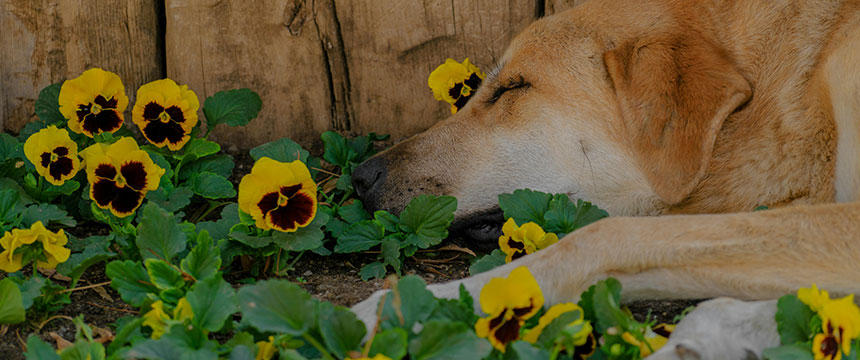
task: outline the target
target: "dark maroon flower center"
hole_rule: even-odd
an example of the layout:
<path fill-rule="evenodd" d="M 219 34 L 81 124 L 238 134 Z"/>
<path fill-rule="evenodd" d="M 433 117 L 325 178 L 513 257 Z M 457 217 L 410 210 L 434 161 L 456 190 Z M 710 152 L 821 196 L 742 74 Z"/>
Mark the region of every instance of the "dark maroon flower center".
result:
<path fill-rule="evenodd" d="M 839 351 L 839 344 L 835 336 L 829 333 L 822 342 L 820 346 L 820 350 L 822 354 L 832 359 L 835 358 Z"/>
<path fill-rule="evenodd" d="M 457 83 L 449 90 L 449 94 L 452 98 L 456 99 L 454 104 L 453 104 L 456 109 L 459 110 L 463 108 L 475 92 L 480 85 L 482 80 L 476 73 L 472 73 L 469 78 L 462 83 Z M 472 91 L 467 95 L 463 95 L 462 93 L 464 85 L 469 87 Z"/>
<path fill-rule="evenodd" d="M 74 169 L 74 163 L 72 159 L 68 157 L 69 152 L 68 148 L 60 146 L 49 152 L 45 152 L 40 155 L 40 164 L 43 168 L 47 168 L 50 176 L 57 181 L 61 180 L 65 176 L 71 174 Z"/>
<path fill-rule="evenodd" d="M 147 139 L 156 144 L 162 144 L 166 141 L 172 144 L 180 143 L 186 135 L 185 131 L 180 124 L 186 122 L 181 108 L 175 106 L 171 106 L 166 108 L 155 102 L 151 102 L 144 106 L 143 118 L 148 122 L 142 130 Z"/>
<path fill-rule="evenodd" d="M 490 320 L 489 325 L 492 335 L 499 343 L 506 344 L 516 340 L 519 336 L 520 324 L 520 319 L 515 316 L 505 320 L 506 312 L 502 312 L 500 315 Z"/>
<path fill-rule="evenodd" d="M 114 131 L 120 127 L 122 123 L 120 116 L 117 110 L 117 105 L 118 101 L 114 96 L 107 100 L 99 94 L 92 103 L 79 105 L 76 114 L 79 122 L 84 131 L 94 134 L 98 134 L 102 132 L 109 132 Z"/>
<path fill-rule="evenodd" d="M 264 218 L 268 218 L 275 227 L 282 230 L 291 230 L 295 229 L 299 226 L 307 224 L 313 215 L 314 201 L 309 195 L 299 192 L 302 188 L 301 184 L 281 187 L 278 191 L 265 194 L 258 203 L 257 206 L 262 213 Z"/>
<path fill-rule="evenodd" d="M 131 213 L 139 206 L 143 199 L 144 195 L 143 191 L 147 184 L 147 176 L 145 168 L 142 163 L 133 161 L 123 164 L 118 171 L 112 164 L 99 164 L 94 172 L 97 179 L 92 185 L 92 196 L 98 205 L 105 207 L 110 206 L 119 213 Z"/>

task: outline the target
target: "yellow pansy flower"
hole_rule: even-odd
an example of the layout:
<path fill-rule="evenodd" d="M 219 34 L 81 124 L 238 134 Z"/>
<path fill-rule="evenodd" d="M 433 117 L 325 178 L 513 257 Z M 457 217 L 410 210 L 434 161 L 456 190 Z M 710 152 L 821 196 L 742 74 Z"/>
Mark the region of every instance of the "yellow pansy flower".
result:
<path fill-rule="evenodd" d="M 511 272 L 507 278 L 495 278 L 490 280 L 482 289 L 480 296 L 480 303 L 483 312 L 490 316 L 484 318 L 480 318 L 475 325 L 475 330 L 478 336 L 489 339 L 493 346 L 503 352 L 507 344 L 518 339 L 520 330 L 526 320 L 535 315 L 543 307 L 544 299 L 542 293 L 535 279 L 526 267 L 518 267 Z"/>
<path fill-rule="evenodd" d="M 80 168 L 77 144 L 70 139 L 68 132 L 64 129 L 59 129 L 55 126 L 51 125 L 28 137 L 23 147 L 25 156 L 35 167 L 38 173 L 54 185 L 62 185 L 65 181 L 74 177 Z"/>
<path fill-rule="evenodd" d="M 61 88 L 59 96 L 59 110 L 68 121 L 69 130 L 78 133 L 82 133 L 89 137 L 106 132 L 113 133 L 121 127 L 123 122 L 123 115 L 129 100 L 125 93 L 123 85 L 118 75 L 98 68 L 94 68 L 85 71 L 77 78 L 65 81 Z"/>
<path fill-rule="evenodd" d="M 115 216 L 122 217 L 130 215 L 140 206 L 147 192 L 158 188 L 160 180 L 165 170 L 156 165 L 145 151 L 140 150 L 136 142 L 131 137 L 124 137 L 112 144 L 97 143 L 80 152 L 86 163 L 87 178 L 90 185 L 90 196 L 101 209 L 109 209 Z"/>
<path fill-rule="evenodd" d="M 827 359 L 828 360 L 838 360 L 842 359 L 843 354 L 851 354 L 851 343 L 860 336 L 860 310 L 854 302 L 853 294 L 839 299 L 828 301 L 822 305 L 818 313 L 822 320 L 822 328 L 824 332 L 816 335 L 813 339 L 813 346 L 812 348 L 815 360 Z"/>
<path fill-rule="evenodd" d="M 463 108 L 477 90 L 486 75 L 478 68 L 469 62 L 468 57 L 461 63 L 449 58 L 432 72 L 428 78 L 428 84 L 437 100 L 444 101 L 451 104 L 451 110 L 452 114 Z"/>
<path fill-rule="evenodd" d="M 198 121 L 199 100 L 195 93 L 189 89 L 187 85 L 179 85 L 170 79 L 162 79 L 145 84 L 138 89 L 136 101 L 132 111 L 132 120 L 140 128 L 143 135 L 149 142 L 158 147 L 166 146 L 171 150 L 175 151 L 181 149 L 190 139 L 191 132 Z"/>
<path fill-rule="evenodd" d="M 315 216 L 317 209 L 317 188 L 306 165 L 299 160 L 288 163 L 283 163 L 263 156 L 254 165 L 250 174 L 244 176 L 239 185 L 238 200 L 239 208 L 246 213 L 250 214 L 256 222 L 256 226 L 264 230 L 273 229 L 284 232 L 292 232 L 301 227 L 308 226 Z"/>
<path fill-rule="evenodd" d="M 644 341 L 641 341 L 629 332 L 622 333 L 622 339 L 626 342 L 639 348 L 640 354 L 643 358 L 648 356 L 662 347 L 668 342 L 668 339 L 674 329 L 674 325 L 659 324 L 652 329 L 650 328 L 646 328 L 644 336 Z"/>
<path fill-rule="evenodd" d="M 819 290 L 814 283 L 811 288 L 802 288 L 797 291 L 797 295 L 799 300 L 810 307 L 813 311 L 817 312 L 820 311 L 823 305 L 831 301 L 828 292 L 824 290 Z"/>
<path fill-rule="evenodd" d="M 30 229 L 14 229 L 10 232 L 5 232 L 4 236 L 0 239 L 0 245 L 4 249 L 0 254 L 0 270 L 11 273 L 19 270 L 26 264 L 23 264 L 23 255 L 19 253 L 15 254 L 16 250 L 24 246 L 32 244 L 39 241 L 42 245 L 44 259 L 37 260 L 36 266 L 42 268 L 51 269 L 55 268 L 58 264 L 67 261 L 70 255 L 70 250 L 64 247 L 68 241 L 66 234 L 61 229 L 55 233 L 45 228 L 41 221 L 37 221 L 32 225 Z"/>
<path fill-rule="evenodd" d="M 277 353 L 277 349 L 274 344 L 274 336 L 269 336 L 267 341 L 260 341 L 256 343 L 258 349 L 254 360 L 270 360 Z"/>
<path fill-rule="evenodd" d="M 142 325 L 152 328 L 151 339 L 159 339 L 167 330 L 168 322 L 173 321 L 182 322 L 193 318 L 193 313 L 189 302 L 183 296 L 178 302 L 172 313 L 172 317 L 164 310 L 164 304 L 162 300 L 158 300 L 151 305 L 151 310 L 144 314 L 144 321 Z"/>
<path fill-rule="evenodd" d="M 506 262 L 510 262 L 528 254 L 530 254 L 547 247 L 558 241 L 557 235 L 553 233 L 547 233 L 537 224 L 531 221 L 518 227 L 513 218 L 509 218 L 502 227 L 503 235 L 499 237 L 499 244 L 500 248 L 506 255 Z"/>

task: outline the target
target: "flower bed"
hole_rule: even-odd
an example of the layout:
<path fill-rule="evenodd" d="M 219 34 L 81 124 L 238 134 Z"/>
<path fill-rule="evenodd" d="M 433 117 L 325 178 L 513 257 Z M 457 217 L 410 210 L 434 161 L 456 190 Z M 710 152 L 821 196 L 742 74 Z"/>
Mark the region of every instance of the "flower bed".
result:
<path fill-rule="evenodd" d="M 402 276 L 405 262 L 422 252 L 437 252 L 454 218 L 458 200 L 449 196 L 419 195 L 399 215 L 383 211 L 368 213 L 354 194 L 350 178 L 354 168 L 377 152 L 374 143 L 388 138 L 374 134 L 348 139 L 331 131 L 321 135 L 325 150 L 320 159 L 287 138 L 264 144 L 249 151 L 254 166 L 233 183 L 235 160 L 207 135 L 217 125 L 243 126 L 257 116 L 263 101 L 248 88 L 220 92 L 200 102 L 193 90 L 166 78 L 138 88 L 131 121 L 140 133 L 136 138 L 123 115 L 129 101 L 118 75 L 99 69 L 89 69 L 79 77 L 44 88 L 35 107 L 39 120 L 28 125 L 18 137 L 0 133 L 0 230 L 5 234 L 0 240 L 0 323 L 6 333 L 14 323 L 30 359 L 180 358 L 281 359 L 431 359 L 452 358 L 475 359 L 640 359 L 664 345 L 674 326 L 647 317 L 639 322 L 621 304 L 621 284 L 611 278 L 600 282 L 581 295 L 581 301 L 545 307 L 542 291 L 526 267 L 515 268 L 507 277 L 490 280 L 476 300 L 463 289 L 456 300 L 435 299 L 418 276 Z M 469 271 L 475 274 L 546 248 L 565 235 L 609 215 L 591 203 L 526 189 L 499 196 L 499 205 L 506 219 L 498 249 L 472 262 Z M 776 318 L 784 346 L 766 351 L 770 358 L 857 359 L 860 314 L 851 297 L 832 300 L 814 287 L 781 299 Z M 378 322 L 367 327 L 349 309 L 316 299 L 298 285 L 283 278 L 307 252 L 322 257 L 361 253 L 371 258 L 356 271 L 362 280 L 387 278 L 391 290 L 379 305 Z M 71 304 L 71 292 L 99 286 L 79 284 L 85 273 L 104 273 L 127 315 L 108 328 L 94 327 L 85 316 L 51 316 Z M 430 75 L 429 84 L 438 99 L 449 102 L 454 113 L 466 103 L 485 75 L 473 65 L 449 60 Z M 71 321 L 75 327 L 74 342 L 58 339 L 49 345 L 39 335 L 45 324 L 58 319 Z"/>

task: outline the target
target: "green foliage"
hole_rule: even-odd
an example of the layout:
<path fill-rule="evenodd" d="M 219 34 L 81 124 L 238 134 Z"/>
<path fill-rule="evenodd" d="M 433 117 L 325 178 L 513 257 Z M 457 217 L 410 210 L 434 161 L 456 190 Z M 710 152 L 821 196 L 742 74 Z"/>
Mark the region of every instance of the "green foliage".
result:
<path fill-rule="evenodd" d="M 457 205 L 456 199 L 449 196 L 421 195 L 412 199 L 399 217 L 384 211 L 375 212 L 374 219 L 358 220 L 360 216 L 350 216 L 350 214 L 359 213 L 358 209 L 343 207 L 350 210 L 342 217 L 346 222 L 355 221 L 340 231 L 334 251 L 338 253 L 350 253 L 366 251 L 380 245 L 381 250 L 379 261 L 365 265 L 360 272 L 362 279 L 381 278 L 386 274 L 385 267 L 390 266 L 396 273 L 400 273 L 404 257 L 412 253 L 418 248 L 427 248 L 438 244 L 448 236 L 448 228 L 453 220 Z"/>
<path fill-rule="evenodd" d="M 494 268 L 505 264 L 506 256 L 501 250 L 495 249 L 489 254 L 482 257 L 478 259 L 470 266 L 469 271 L 471 275 L 476 275 L 476 274 L 488 271 Z"/>
<path fill-rule="evenodd" d="M 458 322 L 431 320 L 426 323 L 418 336 L 409 342 L 409 352 L 412 359 L 432 359 L 436 360 L 449 359 L 481 359 L 488 355 L 492 349 L 490 343 L 485 339 L 478 338 L 470 327 L 465 324 Z"/>
<path fill-rule="evenodd" d="M 239 290 L 240 306 L 242 310 L 243 320 L 261 331 L 268 331 L 287 334 L 295 336 L 299 336 L 311 329 L 316 318 L 316 305 L 311 299 L 310 295 L 296 285 L 282 280 L 266 280 L 253 285 L 246 286 Z"/>
<path fill-rule="evenodd" d="M 218 92 L 206 99 L 203 105 L 203 112 L 206 118 L 207 127 L 210 131 L 220 124 L 226 124 L 230 126 L 244 126 L 251 120 L 256 118 L 262 107 L 262 101 L 258 94 L 248 89 L 244 88 Z"/>
<path fill-rule="evenodd" d="M 21 292 L 16 284 L 10 278 L 6 278 L 0 281 L 0 324 L 14 324 L 22 322 L 25 320 L 25 310 Z"/>
<path fill-rule="evenodd" d="M 142 258 L 157 258 L 169 261 L 176 255 L 186 248 L 187 235 L 182 231 L 181 226 L 177 223 L 173 215 L 154 204 L 148 203 L 142 207 L 141 221 L 137 228 L 137 236 L 136 243 Z"/>
<path fill-rule="evenodd" d="M 513 218 L 518 225 L 533 221 L 546 231 L 556 233 L 560 239 L 565 235 L 578 229 L 608 216 L 608 213 L 587 201 L 577 200 L 575 205 L 564 193 L 554 195 L 522 188 L 510 194 L 499 194 L 499 205 L 503 212 L 505 218 Z"/>
<path fill-rule="evenodd" d="M 807 305 L 802 302 L 794 295 L 785 295 L 779 299 L 777 306 L 777 311 L 775 318 L 780 336 L 781 343 L 785 344 L 806 343 L 811 341 L 813 336 L 818 329 L 813 329 L 811 325 L 813 318 L 817 316 Z"/>

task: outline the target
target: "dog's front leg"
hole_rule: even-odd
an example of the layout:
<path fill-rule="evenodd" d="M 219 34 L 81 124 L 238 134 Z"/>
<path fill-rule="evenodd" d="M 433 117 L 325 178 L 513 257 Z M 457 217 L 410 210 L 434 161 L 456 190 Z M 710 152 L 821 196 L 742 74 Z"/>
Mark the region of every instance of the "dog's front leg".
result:
<path fill-rule="evenodd" d="M 478 298 L 482 287 L 493 277 L 502 277 L 518 266 L 528 267 L 543 290 L 547 305 L 568 301 L 577 301 L 581 293 L 598 280 L 611 276 L 622 282 L 624 300 L 671 298 L 707 298 L 725 296 L 748 300 L 773 299 L 814 283 L 836 294 L 860 293 L 860 227 L 860 203 L 792 208 L 726 215 L 696 215 L 634 218 L 608 218 L 571 234 L 553 246 L 488 272 L 464 279 L 429 287 L 437 296 L 452 298 L 457 296 L 459 284 L 463 284 L 472 295 Z M 378 293 L 353 308 L 364 321 L 375 319 L 376 304 L 382 293 Z"/>

